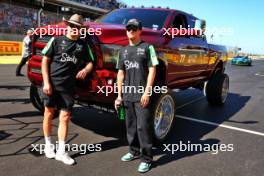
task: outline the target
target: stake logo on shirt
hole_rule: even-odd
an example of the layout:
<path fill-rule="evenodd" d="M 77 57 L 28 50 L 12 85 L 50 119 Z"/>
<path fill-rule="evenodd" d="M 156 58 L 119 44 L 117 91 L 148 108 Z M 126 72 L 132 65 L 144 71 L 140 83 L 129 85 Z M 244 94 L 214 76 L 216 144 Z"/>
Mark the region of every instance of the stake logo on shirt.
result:
<path fill-rule="evenodd" d="M 74 56 L 72 57 L 66 53 L 62 53 L 62 56 L 60 60 L 62 62 L 73 62 L 75 65 L 77 62 L 77 58 Z"/>
<path fill-rule="evenodd" d="M 125 60 L 124 63 L 126 67 L 126 70 L 133 68 L 134 68 L 138 69 L 139 67 L 139 63 L 135 61 L 133 61 Z"/>

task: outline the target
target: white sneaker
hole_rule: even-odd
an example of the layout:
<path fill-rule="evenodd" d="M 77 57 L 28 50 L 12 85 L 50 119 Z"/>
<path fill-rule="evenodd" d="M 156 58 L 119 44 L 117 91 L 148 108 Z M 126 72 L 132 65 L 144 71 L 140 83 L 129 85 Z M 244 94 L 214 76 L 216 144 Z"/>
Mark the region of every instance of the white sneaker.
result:
<path fill-rule="evenodd" d="M 54 151 L 54 147 L 52 146 L 45 146 L 44 152 L 46 157 L 50 159 L 55 158 L 55 154 L 56 155 Z"/>
<path fill-rule="evenodd" d="M 69 165 L 73 165 L 75 162 L 75 160 L 71 158 L 68 154 L 69 153 L 64 152 L 66 153 L 60 154 L 56 153 L 55 159 L 59 161 L 62 161 L 64 164 Z"/>

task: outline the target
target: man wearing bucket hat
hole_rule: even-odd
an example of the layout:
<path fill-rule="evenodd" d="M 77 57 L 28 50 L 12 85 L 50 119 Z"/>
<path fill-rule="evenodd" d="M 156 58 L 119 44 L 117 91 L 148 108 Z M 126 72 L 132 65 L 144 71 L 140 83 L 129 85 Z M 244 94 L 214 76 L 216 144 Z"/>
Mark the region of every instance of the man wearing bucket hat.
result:
<path fill-rule="evenodd" d="M 156 53 L 153 46 L 142 41 L 140 37 L 142 28 L 141 22 L 136 19 L 130 19 L 126 25 L 127 36 L 129 40 L 129 45 L 121 49 L 117 65 L 118 71 L 117 79 L 118 89 L 118 97 L 115 102 L 116 110 L 122 102 L 125 108 L 126 118 L 127 139 L 129 144 L 129 152 L 120 159 L 123 161 L 131 161 L 140 155 L 141 161 L 138 170 L 141 173 L 149 171 L 151 167 L 152 157 L 152 133 L 151 129 L 150 106 L 150 99 L 152 86 L 153 86 L 156 73 L 156 66 L 158 63 Z M 122 92 L 122 85 L 124 81 L 124 86 L 132 86 L 136 88 L 143 87 L 145 88 L 144 93 L 137 91 L 136 93 L 132 92 Z"/>
<path fill-rule="evenodd" d="M 52 37 L 42 52 L 43 56 L 42 64 L 43 84 L 43 88 L 42 97 L 45 107 L 43 124 L 43 128 L 45 140 L 45 146 L 44 153 L 47 158 L 55 158 L 55 159 L 63 162 L 68 165 L 72 165 L 75 161 L 69 156 L 65 150 L 65 143 L 67 136 L 69 120 L 71 116 L 72 109 L 74 102 L 73 98 L 74 94 L 75 79 L 84 79 L 91 71 L 93 67 L 93 62 L 94 58 L 90 48 L 83 40 L 79 39 L 80 34 L 80 30 L 83 26 L 82 20 L 82 16 L 75 14 L 66 22 L 67 28 L 67 32 L 66 36 Z M 51 137 L 52 120 L 56 109 L 60 110 L 58 132 L 58 148 L 55 155 L 54 146 L 51 142 Z M 81 71 L 79 68 L 84 62 L 86 65 Z"/>

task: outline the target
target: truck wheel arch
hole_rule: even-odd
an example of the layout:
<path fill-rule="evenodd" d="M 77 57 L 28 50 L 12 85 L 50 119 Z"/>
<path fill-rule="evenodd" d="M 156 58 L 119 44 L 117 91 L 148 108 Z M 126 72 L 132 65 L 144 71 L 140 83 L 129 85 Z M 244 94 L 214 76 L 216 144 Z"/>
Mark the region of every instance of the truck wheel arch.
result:
<path fill-rule="evenodd" d="M 216 66 L 215 69 L 215 73 L 218 73 L 216 72 L 221 71 L 223 74 L 224 70 L 224 65 L 222 60 L 219 60 L 219 61 Z"/>
<path fill-rule="evenodd" d="M 224 68 L 224 64 L 222 60 L 219 60 L 216 64 L 216 65 L 211 73 L 209 77 L 210 80 L 212 77 L 213 76 L 217 73 L 219 72 L 223 73 L 225 69 Z"/>
<path fill-rule="evenodd" d="M 160 59 L 158 59 L 159 63 L 156 68 L 158 69 L 156 69 L 156 73 L 155 84 L 158 85 L 166 85 L 167 81 L 167 70 L 166 65 L 164 61 Z"/>

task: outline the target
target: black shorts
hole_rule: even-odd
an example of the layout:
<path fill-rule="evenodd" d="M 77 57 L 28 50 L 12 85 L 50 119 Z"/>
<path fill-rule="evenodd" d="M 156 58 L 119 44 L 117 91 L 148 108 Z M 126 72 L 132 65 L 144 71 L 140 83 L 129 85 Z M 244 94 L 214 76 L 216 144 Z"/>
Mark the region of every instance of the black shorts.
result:
<path fill-rule="evenodd" d="M 54 91 L 53 89 L 53 92 L 51 96 L 49 96 L 45 94 L 42 92 L 42 99 L 45 107 L 49 107 L 56 108 L 56 109 L 70 112 L 72 111 L 72 108 L 74 104 L 73 94 L 71 94 L 66 92 Z"/>

